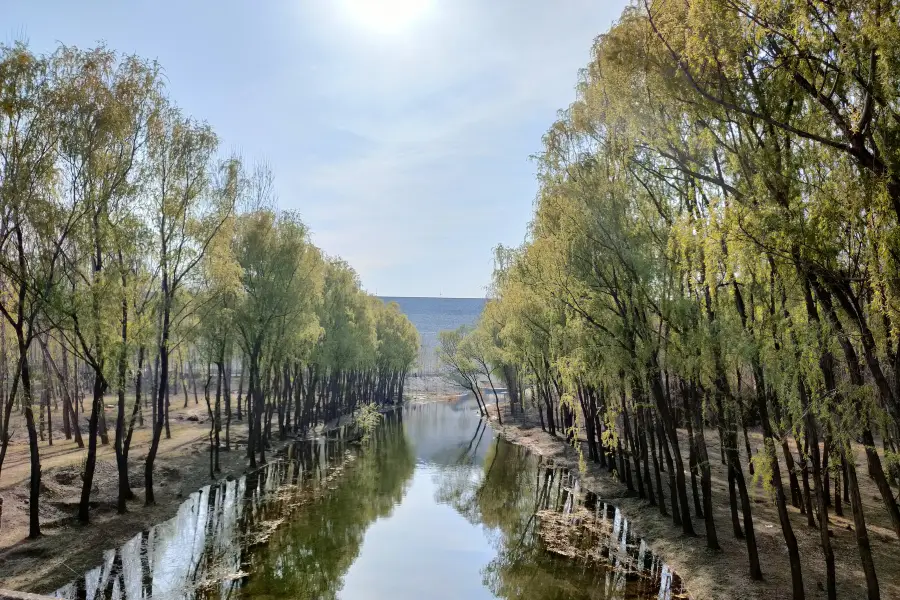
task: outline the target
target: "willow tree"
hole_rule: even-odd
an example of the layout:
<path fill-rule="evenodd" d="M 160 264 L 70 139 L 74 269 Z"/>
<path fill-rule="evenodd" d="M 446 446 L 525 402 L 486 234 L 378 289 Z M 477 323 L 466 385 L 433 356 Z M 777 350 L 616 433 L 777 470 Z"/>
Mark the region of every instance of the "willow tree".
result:
<path fill-rule="evenodd" d="M 85 523 L 89 521 L 89 505 L 96 460 L 97 438 L 100 424 L 105 425 L 103 397 L 112 381 L 119 392 L 115 448 L 119 475 L 118 511 L 123 513 L 129 494 L 127 460 L 123 447 L 126 431 L 125 374 L 128 362 L 130 291 L 129 277 L 132 270 L 125 265 L 126 257 L 133 259 L 135 245 L 129 242 L 142 231 L 134 205 L 140 175 L 139 162 L 146 143 L 149 124 L 158 103 L 158 74 L 155 66 L 131 57 L 121 59 L 106 49 L 86 51 L 64 48 L 53 58 L 56 76 L 69 84 L 63 90 L 70 109 L 65 112 L 60 127 L 59 162 L 65 188 L 63 193 L 82 206 L 85 212 L 65 250 L 67 266 L 63 295 L 69 297 L 57 311 L 64 320 L 59 330 L 77 355 L 92 369 L 94 377 L 88 436 L 88 447 L 78 519 Z"/>
<path fill-rule="evenodd" d="M 437 356 L 443 368 L 443 377 L 449 382 L 466 390 L 474 396 L 481 415 L 488 416 L 480 381 L 481 370 L 471 355 L 471 347 L 467 348 L 467 336 L 471 329 L 465 325 L 453 331 L 440 331 L 439 336 L 439 344 L 437 350 Z"/>
<path fill-rule="evenodd" d="M 234 254 L 237 219 L 236 215 L 230 215 L 222 224 L 211 241 L 202 263 L 202 282 L 196 293 L 200 298 L 198 305 L 195 344 L 207 366 L 207 376 L 204 390 L 210 425 L 210 477 L 219 471 L 220 436 L 223 427 L 222 410 L 222 401 L 224 393 L 224 441 L 226 450 L 230 450 L 230 432 L 231 410 L 228 362 L 231 358 L 236 336 L 235 317 L 240 299 L 242 270 Z M 242 164 L 238 158 L 231 158 L 223 161 L 219 166 L 215 185 L 218 193 L 226 197 L 231 204 L 236 204 L 244 186 Z M 211 379 L 210 365 L 215 365 L 215 403 L 211 404 L 209 387 Z"/>
<path fill-rule="evenodd" d="M 191 310 L 190 296 L 181 293 L 199 274 L 198 267 L 219 229 L 234 209 L 233 197 L 216 193 L 211 183 L 211 171 L 213 158 L 219 140 L 207 124 L 183 117 L 176 107 L 169 105 L 161 108 L 158 115 L 151 123 L 147 148 L 147 182 L 142 197 L 154 227 L 155 243 L 155 258 L 158 264 L 160 286 L 158 311 L 159 317 L 158 347 L 159 377 L 155 398 L 156 416 L 150 448 L 145 463 L 145 501 L 147 505 L 155 503 L 153 491 L 153 468 L 166 419 L 169 372 L 173 324 Z"/>
<path fill-rule="evenodd" d="M 255 466 L 257 450 L 264 463 L 265 447 L 262 426 L 266 399 L 265 382 L 266 369 L 274 365 L 271 359 L 281 339 L 280 333 L 295 328 L 317 335 L 313 300 L 321 288 L 321 261 L 318 251 L 309 243 L 307 228 L 295 213 L 261 209 L 238 217 L 233 252 L 240 267 L 240 296 L 234 313 L 239 343 L 249 363 L 248 406 L 249 419 L 248 456 Z"/>
<path fill-rule="evenodd" d="M 12 386 L 4 408 L 1 466 L 8 447 L 10 434 L 9 426 L 13 402 L 21 383 L 21 403 L 25 417 L 30 450 L 29 537 L 40 536 L 39 503 L 41 468 L 34 414 L 29 352 L 38 330 L 36 325 L 61 274 L 63 259 L 62 249 L 83 212 L 83 207 L 76 201 L 51 193 L 56 175 L 56 149 L 59 143 L 61 114 L 66 110 L 65 98 L 59 92 L 50 59 L 33 55 L 22 45 L 2 48 L 0 59 L 0 158 L 0 212 L 2 219 L 0 226 L 0 265 L 5 291 L 0 297 L 0 311 L 14 333 L 18 356 Z"/>
<path fill-rule="evenodd" d="M 348 393 L 360 372 L 374 366 L 377 337 L 376 323 L 366 296 L 361 290 L 358 275 L 346 262 L 338 259 L 328 259 L 325 266 L 322 302 L 319 308 L 319 322 L 324 332 L 313 355 L 323 379 L 323 392 L 328 400 L 327 406 L 323 407 L 323 416 L 325 421 L 339 416 L 341 411 L 355 408 L 356 398 Z"/>
<path fill-rule="evenodd" d="M 377 346 L 375 360 L 375 373 L 377 380 L 374 392 L 374 400 L 379 403 L 392 403 L 395 399 L 399 402 L 403 401 L 404 383 L 410 369 L 415 362 L 419 352 L 419 339 L 417 330 L 403 313 L 396 302 L 385 303 L 376 297 L 370 297 L 370 304 L 375 315 L 375 322 Z"/>
<path fill-rule="evenodd" d="M 555 432 L 551 408 L 579 407 L 593 459 L 611 464 L 626 484 L 643 496 L 654 492 L 664 502 L 654 442 L 667 462 L 674 522 L 692 532 L 677 426 L 687 429 L 694 513 L 705 520 L 708 547 L 718 548 L 706 429 L 718 429 L 727 475 L 733 537 L 746 540 L 750 577 L 762 578 L 745 467 L 761 477 L 776 509 L 790 560 L 793 598 L 805 597 L 800 548 L 788 504 L 793 504 L 818 531 L 828 597 L 837 597 L 834 551 L 827 521 L 832 503 L 829 476 L 840 474 L 853 515 L 855 535 L 869 598 L 880 597 L 852 448 L 859 442 L 893 528 L 900 536 L 900 515 L 885 467 L 898 449 L 897 269 L 900 184 L 896 171 L 897 109 L 896 6 L 875 1 L 848 5 L 720 0 L 683 3 L 646 0 L 628 7 L 619 22 L 595 41 L 591 61 L 580 74 L 577 99 L 548 130 L 538 162 L 540 189 L 533 222 L 523 248 L 501 253 L 494 285 L 493 319 L 480 327 L 495 347 L 494 360 L 514 362 L 534 396 L 547 398 L 547 430 Z M 765 447 L 754 457 L 747 428 L 755 420 L 761 424 Z"/>

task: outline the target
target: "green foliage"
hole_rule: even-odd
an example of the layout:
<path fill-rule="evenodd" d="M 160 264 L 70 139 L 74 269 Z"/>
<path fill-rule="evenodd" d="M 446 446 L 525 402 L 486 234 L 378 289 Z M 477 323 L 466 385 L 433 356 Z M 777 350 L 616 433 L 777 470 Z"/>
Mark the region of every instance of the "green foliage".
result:
<path fill-rule="evenodd" d="M 440 355 L 453 379 L 473 389 L 481 373 L 469 347 L 486 360 L 486 369 L 512 373 L 544 429 L 573 441 L 584 435 L 590 458 L 603 462 L 643 498 L 648 484 L 663 493 L 646 468 L 660 472 L 646 457 L 672 468 L 684 533 L 693 533 L 677 428 L 692 428 L 698 479 L 707 501 L 712 493 L 705 438 L 716 430 L 733 474 L 746 470 L 740 429 L 760 426 L 765 444 L 755 455 L 747 444 L 753 480 L 779 507 L 796 589 L 803 581 L 785 498 L 800 495 L 795 472 L 790 493 L 782 487 L 779 455 L 792 462 L 787 441 L 825 443 L 835 466 L 843 455 L 857 460 L 856 444 L 878 437 L 895 448 L 900 415 L 900 197 L 900 67 L 899 4 L 705 0 L 650 0 L 630 5 L 611 29 L 596 38 L 589 63 L 580 71 L 576 98 L 548 129 L 536 159 L 539 189 L 524 244 L 517 248 L 497 247 L 489 302 L 476 330 L 442 333 Z M 898 535 L 897 506 L 885 474 L 897 474 L 897 455 L 880 448 L 866 454 L 867 472 L 878 484 Z M 801 464 L 812 467 L 812 494 L 823 494 L 820 467 L 812 450 Z M 752 577 L 760 577 L 755 536 L 746 535 Z M 752 507 L 742 499 L 745 531 L 752 530 Z M 712 521 L 705 523 L 710 548 L 719 547 Z M 870 549 L 860 544 L 863 566 L 871 563 Z M 823 528 L 823 549 L 829 557 L 832 546 Z M 744 499 L 743 475 L 733 478 Z"/>
<path fill-rule="evenodd" d="M 774 502 L 775 494 L 775 490 L 772 483 L 773 465 L 773 460 L 776 460 L 774 444 L 770 440 L 766 440 L 766 449 L 751 457 L 751 461 L 754 466 L 754 472 L 752 478 L 752 483 L 756 486 L 761 485 L 769 496 L 770 500 Z"/>
<path fill-rule="evenodd" d="M 371 438 L 373 433 L 383 419 L 383 415 L 375 404 L 366 404 L 359 412 L 356 416 L 356 421 L 363 433 L 362 441 L 365 445 Z"/>
<path fill-rule="evenodd" d="M 237 360 L 249 368 L 254 416 L 250 436 L 264 449 L 271 429 L 259 422 L 278 404 L 283 427 L 313 426 L 316 419 L 332 419 L 364 405 L 402 400 L 403 382 L 418 353 L 418 333 L 396 305 L 387 305 L 363 292 L 357 274 L 343 261 L 327 257 L 309 240 L 308 229 L 297 213 L 276 209 L 272 173 L 263 165 L 248 171 L 237 156 L 220 156 L 219 138 L 208 123 L 184 114 L 168 95 L 159 64 L 102 47 L 88 50 L 62 46 L 48 56 L 35 55 L 23 44 L 0 46 L 0 305 L 3 333 L 11 336 L 18 356 L 9 358 L 5 344 L 0 361 L 24 374 L 19 391 L 4 398 L 6 416 L 16 400 L 24 410 L 30 435 L 34 433 L 33 384 L 45 391 L 52 379 L 46 370 L 17 368 L 28 363 L 33 339 L 40 335 L 42 349 L 49 354 L 60 348 L 92 371 L 91 436 L 84 472 L 92 472 L 96 457 L 95 430 L 103 419 L 103 395 L 114 390 L 118 398 L 115 449 L 120 465 L 127 463 L 127 444 L 143 407 L 125 397 L 141 377 L 144 401 L 153 393 L 153 436 L 146 467 L 150 475 L 164 423 L 169 430 L 162 390 L 178 388 L 173 374 L 198 357 L 227 373 Z M 40 468 L 32 469 L 32 535 L 39 534 L 38 503 Z M 87 475 L 79 518 L 87 521 L 91 480 Z M 217 393 L 212 439 L 218 445 L 221 393 Z M 0 438 L 8 440 L 9 418 L 0 421 Z M 34 466 L 39 462 L 36 435 L 31 437 Z M 154 502 L 149 477 L 145 501 Z M 289 400 L 293 422 L 285 422 Z M 152 365 L 155 382 L 143 372 Z"/>

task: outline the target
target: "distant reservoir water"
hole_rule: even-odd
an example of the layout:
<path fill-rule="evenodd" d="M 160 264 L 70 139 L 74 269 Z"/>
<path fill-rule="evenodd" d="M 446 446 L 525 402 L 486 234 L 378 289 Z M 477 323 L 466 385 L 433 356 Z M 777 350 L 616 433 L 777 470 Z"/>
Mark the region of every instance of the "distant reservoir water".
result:
<path fill-rule="evenodd" d="M 419 332 L 421 343 L 418 368 L 424 373 L 434 373 L 437 369 L 437 362 L 435 356 L 439 332 L 443 330 L 453 330 L 463 325 L 475 325 L 486 304 L 486 299 L 474 298 L 438 298 L 394 297 L 382 296 L 385 302 L 396 302 Z"/>

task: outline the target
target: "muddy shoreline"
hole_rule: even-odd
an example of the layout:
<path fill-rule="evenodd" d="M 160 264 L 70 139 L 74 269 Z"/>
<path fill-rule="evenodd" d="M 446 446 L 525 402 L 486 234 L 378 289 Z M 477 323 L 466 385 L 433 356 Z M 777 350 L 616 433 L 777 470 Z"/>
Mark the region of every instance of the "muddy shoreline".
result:
<path fill-rule="evenodd" d="M 5 513 L 3 519 L 4 539 L 0 539 L 0 588 L 33 593 L 51 593 L 101 563 L 105 551 L 121 546 L 138 533 L 175 516 L 187 496 L 207 485 L 243 476 L 262 467 L 250 468 L 246 453 L 245 427 L 235 427 L 232 436 L 232 450 L 220 450 L 220 472 L 212 479 L 209 473 L 209 445 L 205 437 L 206 425 L 186 418 L 172 425 L 173 439 L 186 438 L 185 442 L 160 448 L 155 467 L 155 506 L 145 506 L 143 502 L 143 451 L 141 445 L 131 454 L 130 479 L 136 498 L 128 503 L 128 512 L 120 516 L 116 511 L 117 475 L 114 461 L 107 459 L 98 460 L 90 524 L 81 526 L 74 518 L 81 481 L 77 473 L 77 463 L 42 469 L 42 536 L 34 541 L 25 537 L 28 529 L 19 522 L 27 512 L 27 505 L 17 507 L 22 515 Z M 346 416 L 325 426 L 320 426 L 308 437 L 274 441 L 268 455 L 273 460 L 291 443 L 320 436 L 350 424 L 353 418 Z M 27 479 L 0 486 L 7 508 L 14 502 L 20 505 L 27 490 Z"/>
<path fill-rule="evenodd" d="M 92 512 L 92 523 L 87 526 L 46 518 L 42 538 L 28 541 L 10 516 L 10 506 L 21 501 L 22 493 L 27 490 L 27 479 L 5 483 L 0 488 L 5 501 L 0 544 L 0 588 L 49 593 L 101 563 L 104 551 L 120 546 L 138 533 L 175 515 L 186 497 L 203 486 L 228 477 L 239 477 L 249 471 L 241 428 L 235 427 L 232 452 L 221 452 L 222 472 L 214 479 L 210 479 L 205 425 L 184 419 L 173 425 L 173 442 L 157 457 L 157 505 L 145 508 L 142 501 L 143 451 L 139 444 L 133 455 L 132 478 L 138 498 L 129 503 L 129 513 L 119 516 L 115 510 L 116 477 L 114 463 L 107 458 L 98 462 L 97 505 Z M 703 519 L 693 518 L 698 537 L 687 537 L 653 506 L 638 498 L 597 464 L 585 462 L 586 471 L 580 473 L 583 487 L 621 509 L 653 551 L 682 577 L 693 599 L 736 598 L 747 599 L 790 598 L 790 572 L 775 509 L 758 482 L 753 488 L 754 519 L 765 580 L 751 581 L 747 572 L 746 545 L 731 534 L 727 502 L 715 515 L 722 552 L 706 550 Z M 536 418 L 510 416 L 507 406 L 501 406 L 502 426 L 492 405 L 490 425 L 500 436 L 577 473 L 580 469 L 580 455 L 561 438 L 543 432 Z M 893 567 L 900 558 L 900 547 L 880 515 L 877 490 L 864 488 L 864 502 L 883 598 L 900 597 L 900 576 Z M 866 593 L 850 520 L 829 514 L 837 560 L 839 598 L 862 598 Z M 807 598 L 824 598 L 824 565 L 818 545 L 818 531 L 805 525 L 805 517 L 792 509 L 791 517 L 800 544 Z M 79 488 L 77 482 L 69 489 L 58 481 L 70 481 L 73 464 L 44 468 L 43 479 L 47 484 L 46 510 L 74 515 L 72 496 Z M 713 494 L 727 494 L 725 471 L 713 460 Z M 409 403 L 445 401 L 457 395 L 432 391 Z M 707 431 L 710 456 L 718 455 L 718 438 Z M 293 441 L 276 442 L 271 456 Z M 330 431 L 350 421 L 330 424 Z M 860 483 L 872 487 L 866 477 Z"/>
<path fill-rule="evenodd" d="M 586 470 L 580 473 L 583 488 L 597 494 L 600 499 L 617 505 L 630 520 L 638 534 L 683 580 L 692 600 L 734 599 L 749 600 L 791 599 L 790 567 L 774 504 L 768 500 L 760 482 L 753 486 L 754 520 L 764 581 L 752 581 L 748 573 L 745 540 L 734 538 L 730 528 L 730 515 L 727 502 L 722 504 L 715 516 L 721 551 L 709 551 L 705 545 L 703 520 L 694 517 L 693 522 L 697 537 L 686 537 L 670 518 L 661 516 L 657 508 L 640 499 L 598 464 L 587 460 L 586 442 L 580 439 Z M 490 423 L 495 432 L 511 442 L 520 445 L 560 466 L 578 473 L 580 466 L 579 453 L 561 437 L 552 436 L 542 430 L 536 418 L 509 415 L 509 406 L 501 405 L 502 426 L 498 421 L 495 409 L 490 407 Z M 866 485 L 864 501 L 867 519 L 871 517 L 869 529 L 882 598 L 900 598 L 900 579 L 896 567 L 900 554 L 900 546 L 889 528 L 881 526 L 882 516 L 878 512 L 880 500 L 872 482 L 862 477 L 860 483 Z M 830 512 L 829 517 L 835 550 L 838 579 L 838 597 L 844 599 L 866 598 L 866 589 L 851 522 Z M 818 540 L 818 529 L 806 526 L 806 517 L 791 507 L 791 517 L 803 559 L 803 572 L 807 599 L 826 599 L 824 564 Z M 727 494 L 725 468 L 713 459 L 713 494 Z M 712 431 L 706 431 L 710 457 L 719 456 L 718 438 Z M 667 508 L 672 509 L 667 495 Z"/>

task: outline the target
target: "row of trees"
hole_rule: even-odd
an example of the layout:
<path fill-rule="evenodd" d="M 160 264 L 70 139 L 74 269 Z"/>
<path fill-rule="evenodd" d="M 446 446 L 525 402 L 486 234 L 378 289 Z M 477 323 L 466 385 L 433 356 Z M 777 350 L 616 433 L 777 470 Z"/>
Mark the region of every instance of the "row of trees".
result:
<path fill-rule="evenodd" d="M 618 23 L 595 41 L 590 64 L 580 72 L 577 99 L 548 131 L 538 159 L 540 190 L 527 242 L 518 249 L 498 248 L 493 296 L 475 334 L 488 341 L 488 362 L 511 390 L 526 389 L 541 408 L 541 421 L 549 432 L 585 430 L 590 458 L 615 468 L 624 481 L 692 536 L 692 512 L 704 520 L 707 546 L 720 548 L 712 492 L 706 428 L 718 429 L 727 466 L 732 535 L 746 540 L 749 576 L 762 579 L 747 471 L 761 479 L 775 504 L 790 563 L 794 599 L 805 597 L 802 561 L 788 506 L 797 506 L 818 531 L 829 599 L 838 596 L 828 514 L 849 505 L 869 599 L 880 597 L 861 496 L 855 443 L 865 447 L 865 470 L 874 481 L 894 532 L 900 538 L 900 512 L 894 492 L 900 435 L 900 107 L 899 3 L 883 0 L 844 2 L 725 0 L 642 0 L 626 9 Z M 759 424 L 765 444 L 753 454 L 746 427 Z M 679 428 L 686 431 L 688 466 L 683 465 Z M 741 445 L 753 459 L 742 465 Z"/>
<path fill-rule="evenodd" d="M 248 170 L 237 156 L 220 156 L 218 138 L 207 124 L 184 115 L 167 96 L 157 64 L 99 48 L 86 51 L 62 46 L 50 56 L 34 55 L 23 44 L 0 49 L 0 312 L 3 316 L 3 408 L 0 467 L 12 437 L 15 406 L 23 414 L 30 450 L 30 536 L 39 536 L 40 451 L 45 410 L 50 419 L 50 393 L 61 399 L 65 429 L 87 445 L 79 519 L 88 522 L 98 441 L 106 443 L 105 395 L 116 394 L 114 446 L 119 478 L 119 511 L 134 495 L 129 486 L 128 458 L 133 432 L 147 419 L 152 435 L 145 466 L 145 503 L 154 503 L 153 467 L 163 433 L 169 435 L 169 399 L 179 365 L 187 403 L 184 361 L 175 366 L 173 357 L 192 356 L 207 368 L 190 369 L 197 403 L 197 378 L 205 376 L 204 393 L 210 421 L 211 471 L 218 470 L 218 448 L 231 449 L 232 369 L 240 364 L 237 416 L 248 421 L 247 452 L 251 465 L 265 458 L 276 414 L 280 436 L 303 430 L 371 402 L 390 403 L 402 397 L 404 376 L 419 352 L 417 332 L 395 304 L 387 305 L 362 291 L 357 275 L 346 263 L 326 256 L 310 242 L 308 230 L 296 213 L 276 209 L 271 173 L 263 166 Z M 82 402 L 79 373 L 90 382 L 86 440 L 82 436 L 78 408 Z M 35 406 L 40 406 L 40 433 L 35 421 Z M 245 416 L 240 408 L 246 378 Z"/>

